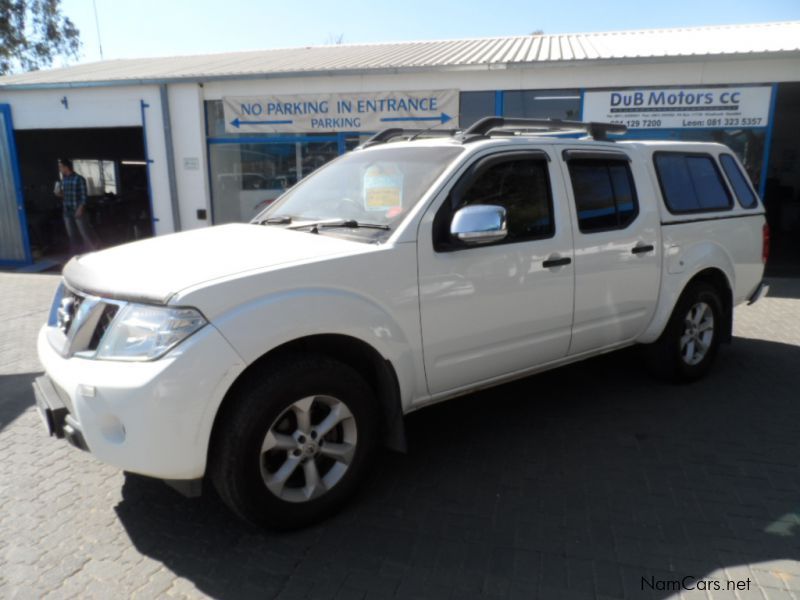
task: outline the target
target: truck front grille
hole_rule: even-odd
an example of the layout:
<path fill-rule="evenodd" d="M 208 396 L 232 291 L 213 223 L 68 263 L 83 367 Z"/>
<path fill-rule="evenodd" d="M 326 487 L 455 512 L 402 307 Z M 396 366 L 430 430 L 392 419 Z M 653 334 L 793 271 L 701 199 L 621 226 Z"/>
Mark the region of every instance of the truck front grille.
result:
<path fill-rule="evenodd" d="M 60 305 L 57 310 L 57 327 L 68 337 L 73 326 L 76 315 L 84 299 L 84 297 L 75 293 L 68 289 L 64 289 L 63 294 L 60 300 Z"/>
<path fill-rule="evenodd" d="M 63 292 L 57 300 L 55 325 L 62 335 L 58 336 L 61 340 L 52 340 L 53 344 L 63 357 L 67 357 L 93 354 L 98 348 L 104 335 L 108 329 L 123 303 L 82 294 L 64 285 Z"/>
<path fill-rule="evenodd" d="M 93 351 L 98 349 L 101 340 L 117 313 L 119 309 L 119 306 L 115 304 L 104 304 L 102 312 L 96 326 L 95 327 L 87 349 Z"/>

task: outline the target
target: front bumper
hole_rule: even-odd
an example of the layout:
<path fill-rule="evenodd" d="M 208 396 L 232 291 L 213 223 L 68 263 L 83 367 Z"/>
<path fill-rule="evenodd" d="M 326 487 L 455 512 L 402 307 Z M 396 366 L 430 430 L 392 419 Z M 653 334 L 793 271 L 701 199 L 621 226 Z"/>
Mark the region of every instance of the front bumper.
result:
<path fill-rule="evenodd" d="M 78 424 L 70 414 L 64 398 L 47 375 L 43 375 L 36 378 L 32 383 L 37 410 L 49 435 L 65 439 L 74 446 L 82 450 L 89 451 Z"/>
<path fill-rule="evenodd" d="M 204 475 L 211 429 L 217 410 L 227 390 L 244 368 L 242 360 L 219 332 L 212 325 L 207 325 L 159 360 L 147 362 L 127 362 L 61 357 L 48 340 L 48 325 L 40 330 L 37 347 L 39 357 L 47 374 L 33 382 L 37 406 L 49 431 L 54 435 L 90 452 L 102 461 L 125 470 L 164 479 L 196 479 Z"/>

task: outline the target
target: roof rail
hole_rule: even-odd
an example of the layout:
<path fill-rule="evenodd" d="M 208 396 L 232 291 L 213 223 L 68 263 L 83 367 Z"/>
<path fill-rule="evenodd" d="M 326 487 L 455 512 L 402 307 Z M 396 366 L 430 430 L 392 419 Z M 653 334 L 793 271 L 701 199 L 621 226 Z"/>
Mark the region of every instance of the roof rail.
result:
<path fill-rule="evenodd" d="M 422 137 L 449 137 L 454 135 L 457 131 L 452 129 L 447 130 L 441 129 L 435 130 L 432 128 L 426 129 L 387 128 L 376 133 L 358 147 L 365 148 L 375 145 L 388 142 L 392 139 L 399 137 L 407 136 L 409 140 L 416 139 Z"/>
<path fill-rule="evenodd" d="M 512 118 L 491 116 L 482 118 L 463 131 L 439 129 L 407 129 L 395 127 L 379 131 L 358 147 L 365 148 L 384 143 L 401 136 L 411 140 L 421 137 L 432 137 L 453 136 L 458 133 L 457 139 L 463 142 L 486 137 L 493 133 L 500 135 L 513 135 L 531 130 L 542 132 L 573 131 L 584 131 L 593 139 L 601 141 L 608 140 L 608 134 L 623 134 L 627 132 L 627 126 L 620 124 L 555 119 L 527 118 Z"/>
<path fill-rule="evenodd" d="M 555 119 L 527 118 L 486 117 L 479 120 L 461 133 L 462 140 L 477 137 L 485 137 L 495 130 L 526 130 L 531 129 L 547 131 L 584 131 L 595 140 L 608 140 L 608 134 L 623 134 L 627 132 L 627 126 L 620 124 Z"/>

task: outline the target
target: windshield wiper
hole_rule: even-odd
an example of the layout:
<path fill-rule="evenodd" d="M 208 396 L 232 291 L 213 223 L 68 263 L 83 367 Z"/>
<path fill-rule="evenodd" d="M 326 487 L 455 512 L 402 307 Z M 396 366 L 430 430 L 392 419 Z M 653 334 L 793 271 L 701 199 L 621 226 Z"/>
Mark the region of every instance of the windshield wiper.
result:
<path fill-rule="evenodd" d="M 391 228 L 387 225 L 383 224 L 362 222 L 352 219 L 348 219 L 335 222 L 324 222 L 319 224 L 319 227 L 328 228 L 336 228 L 340 227 L 347 228 L 366 228 L 384 230 L 390 230 Z"/>
<path fill-rule="evenodd" d="M 319 229 L 324 228 L 363 228 L 385 230 L 392 229 L 387 225 L 374 223 L 360 222 L 354 219 L 343 219 L 341 220 L 336 220 L 307 223 L 301 223 L 290 228 L 293 229 L 298 229 L 310 227 L 312 233 L 318 233 Z"/>
<path fill-rule="evenodd" d="M 289 215 L 280 215 L 271 217 L 258 222 L 262 225 L 264 224 L 275 225 L 289 225 L 292 221 L 292 217 Z"/>

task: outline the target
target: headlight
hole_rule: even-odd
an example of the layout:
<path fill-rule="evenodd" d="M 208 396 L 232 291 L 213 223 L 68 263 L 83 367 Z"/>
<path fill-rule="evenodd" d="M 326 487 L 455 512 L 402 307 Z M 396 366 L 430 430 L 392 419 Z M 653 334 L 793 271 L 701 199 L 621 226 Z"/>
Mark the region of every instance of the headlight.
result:
<path fill-rule="evenodd" d="M 197 310 L 190 308 L 173 308 L 144 305 L 131 303 L 122 307 L 101 340 L 96 357 L 102 359 L 137 361 L 153 360 L 162 356 L 182 341 L 204 326 L 208 322 Z"/>

